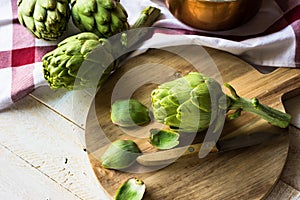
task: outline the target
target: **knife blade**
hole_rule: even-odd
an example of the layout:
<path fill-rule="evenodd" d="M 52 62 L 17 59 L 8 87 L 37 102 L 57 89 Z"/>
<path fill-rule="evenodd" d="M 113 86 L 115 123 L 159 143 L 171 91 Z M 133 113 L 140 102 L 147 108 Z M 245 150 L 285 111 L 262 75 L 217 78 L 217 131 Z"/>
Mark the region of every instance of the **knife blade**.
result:
<path fill-rule="evenodd" d="M 253 146 L 271 141 L 275 139 L 282 138 L 287 133 L 264 133 L 259 132 L 248 135 L 242 135 L 227 139 L 221 139 L 216 142 L 204 143 L 191 144 L 191 145 L 179 147 L 168 150 L 159 151 L 150 153 L 146 153 L 139 156 L 136 159 L 138 163 L 144 166 L 153 166 L 164 165 L 169 164 L 175 162 L 178 158 L 182 156 L 186 156 L 195 154 L 199 152 L 200 148 L 204 148 L 208 147 L 211 153 L 218 153 L 223 152 L 230 151 L 243 148 Z M 213 146 L 213 148 L 210 147 Z"/>

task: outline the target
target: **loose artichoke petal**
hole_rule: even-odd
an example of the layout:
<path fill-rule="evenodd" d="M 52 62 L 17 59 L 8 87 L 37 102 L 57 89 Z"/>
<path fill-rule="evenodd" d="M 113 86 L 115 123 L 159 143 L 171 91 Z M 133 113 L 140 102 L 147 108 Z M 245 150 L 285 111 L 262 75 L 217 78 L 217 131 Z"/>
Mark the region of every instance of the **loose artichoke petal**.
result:
<path fill-rule="evenodd" d="M 152 129 L 151 128 L 150 133 L 149 142 L 155 147 L 159 149 L 170 149 L 178 145 L 179 143 L 179 134 L 173 131 L 166 130 Z"/>
<path fill-rule="evenodd" d="M 143 197 L 146 189 L 146 187 L 143 181 L 136 178 L 130 178 L 119 187 L 117 191 L 115 196 L 115 200 L 142 200 Z"/>
<path fill-rule="evenodd" d="M 122 169 L 127 168 L 133 164 L 138 156 L 141 155 L 141 151 L 133 140 L 117 140 L 112 143 L 111 144 L 101 157 L 101 161 L 102 165 L 104 168 L 115 169 L 119 170 Z"/>
<path fill-rule="evenodd" d="M 148 124 L 151 120 L 149 110 L 147 107 L 138 101 L 134 99 L 131 99 L 127 100 L 118 100 L 113 103 L 111 109 L 111 119 L 114 124 L 124 127 L 129 127 Z"/>

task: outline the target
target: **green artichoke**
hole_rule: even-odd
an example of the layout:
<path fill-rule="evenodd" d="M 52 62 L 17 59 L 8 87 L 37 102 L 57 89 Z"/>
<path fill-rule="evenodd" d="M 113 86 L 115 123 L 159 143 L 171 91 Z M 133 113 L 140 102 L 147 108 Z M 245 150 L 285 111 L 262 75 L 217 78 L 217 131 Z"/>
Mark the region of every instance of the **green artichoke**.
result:
<path fill-rule="evenodd" d="M 266 120 L 271 124 L 285 129 L 289 124 L 291 120 L 291 116 L 278 110 L 263 105 L 255 98 L 249 100 L 238 96 L 233 88 L 228 84 L 224 84 L 232 92 L 232 97 L 223 93 L 221 86 L 217 81 L 198 72 L 191 72 L 188 75 L 160 85 L 152 91 L 151 96 L 154 117 L 157 121 L 170 126 L 171 128 L 186 132 L 196 132 L 205 130 L 214 122 L 218 119 L 219 110 L 227 112 L 230 110 L 235 110 L 235 112 L 227 116 L 230 118 L 235 118 L 240 116 L 242 110 L 253 113 Z"/>
<path fill-rule="evenodd" d="M 119 0 L 74 0 L 72 3 L 72 17 L 74 24 L 82 31 L 86 31 L 96 33 L 99 37 L 103 37 L 107 38 L 111 36 L 129 29 L 129 25 L 127 21 L 128 16 L 126 11 L 120 3 Z"/>
<path fill-rule="evenodd" d="M 109 40 L 105 38 L 102 38 L 91 32 L 84 32 L 69 37 L 58 44 L 57 48 L 43 56 L 42 60 L 44 77 L 52 89 L 63 88 L 70 89 L 79 89 L 89 87 L 101 86 L 102 84 L 119 65 L 120 58 L 115 55 L 119 55 L 122 48 L 131 48 L 130 44 L 136 44 L 132 40 L 133 36 L 131 34 L 128 38 L 126 34 L 120 34 L 115 37 L 121 35 L 118 41 L 116 38 L 112 45 Z M 157 18 L 160 14 L 160 10 L 153 7 L 147 7 L 142 12 L 136 23 L 134 24 L 134 28 L 143 27 L 146 25 L 151 25 Z M 145 33 L 142 33 L 136 37 L 140 37 Z M 101 46 L 104 48 L 96 48 Z M 92 54 L 94 56 L 88 56 Z"/>
<path fill-rule="evenodd" d="M 58 39 L 67 28 L 68 23 L 70 16 L 70 11 L 69 0 L 18 0 L 18 16 L 19 22 L 35 35 L 38 38 L 48 40 L 54 40 Z"/>
<path fill-rule="evenodd" d="M 106 80 L 111 71 L 113 71 L 118 64 L 118 60 L 114 60 L 111 50 L 110 43 L 106 39 L 100 38 L 93 33 L 85 32 L 69 37 L 58 44 L 58 47 L 54 50 L 44 55 L 42 59 L 43 63 L 44 78 L 48 81 L 49 86 L 53 89 L 59 88 L 74 89 L 79 89 L 82 87 L 93 87 L 100 77 L 99 84 Z M 80 74 L 78 71 L 81 65 L 86 58 L 88 54 L 95 49 L 98 45 L 107 46 L 109 47 L 105 48 L 101 48 L 101 61 L 93 65 L 85 65 L 86 69 L 81 69 Z M 95 73 L 88 73 L 92 71 Z"/>

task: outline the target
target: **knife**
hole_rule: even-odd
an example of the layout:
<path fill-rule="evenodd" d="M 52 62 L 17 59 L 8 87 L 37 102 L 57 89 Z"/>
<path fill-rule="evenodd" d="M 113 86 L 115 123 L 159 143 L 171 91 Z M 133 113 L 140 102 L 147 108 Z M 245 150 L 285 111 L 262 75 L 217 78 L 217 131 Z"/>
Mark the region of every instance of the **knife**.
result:
<path fill-rule="evenodd" d="M 226 139 L 221 139 L 216 142 L 191 144 L 191 145 L 179 147 L 168 150 L 164 150 L 150 153 L 146 153 L 139 156 L 136 159 L 138 163 L 144 166 L 153 166 L 164 165 L 169 164 L 174 162 L 181 156 L 186 156 L 196 154 L 202 148 L 210 148 L 210 153 L 217 153 L 235 150 L 260 144 L 273 141 L 273 140 L 282 138 L 286 133 L 274 134 L 276 133 L 264 133 L 258 132 L 253 134 L 245 135 L 240 135 L 232 138 Z"/>

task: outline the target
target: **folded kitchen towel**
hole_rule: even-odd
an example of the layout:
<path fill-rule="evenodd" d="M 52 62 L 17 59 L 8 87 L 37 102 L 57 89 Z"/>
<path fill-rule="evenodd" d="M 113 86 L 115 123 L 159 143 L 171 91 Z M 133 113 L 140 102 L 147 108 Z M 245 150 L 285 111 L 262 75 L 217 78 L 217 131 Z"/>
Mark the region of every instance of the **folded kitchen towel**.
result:
<path fill-rule="evenodd" d="M 142 48 L 161 47 L 173 45 L 188 44 L 186 43 L 201 45 L 218 49 L 231 53 L 256 66 L 265 67 L 300 67 L 300 0 L 264 0 L 261 8 L 256 16 L 247 23 L 234 29 L 225 31 L 205 31 L 191 28 L 178 21 L 168 10 L 163 0 L 140 0 L 133 3 L 129 0 L 121 0 L 122 4 L 128 12 L 129 22 L 132 25 L 142 9 L 150 5 L 160 8 L 162 12 L 162 17 L 152 26 L 165 28 L 158 31 L 148 40 L 143 44 Z M 0 5 L 0 35 L 1 39 L 0 52 L 0 110 L 9 106 L 33 90 L 38 87 L 47 85 L 43 77 L 41 58 L 47 52 L 55 48 L 57 43 L 69 36 L 80 32 L 73 24 L 71 19 L 68 29 L 59 41 L 51 42 L 34 38 L 23 26 L 19 24 L 17 17 L 17 0 L 1 0 Z"/>

